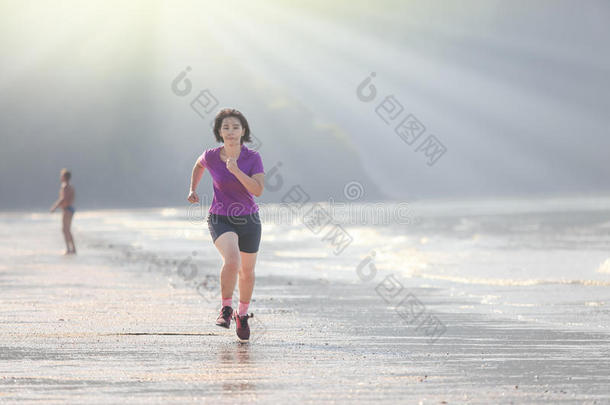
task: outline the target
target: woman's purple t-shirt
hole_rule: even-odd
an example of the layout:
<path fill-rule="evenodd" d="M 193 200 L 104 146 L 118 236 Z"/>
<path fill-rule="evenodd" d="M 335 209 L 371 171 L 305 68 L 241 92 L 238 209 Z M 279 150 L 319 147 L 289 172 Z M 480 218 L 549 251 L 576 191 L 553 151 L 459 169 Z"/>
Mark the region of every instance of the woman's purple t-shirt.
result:
<path fill-rule="evenodd" d="M 237 178 L 237 177 L 226 168 L 226 163 L 220 159 L 220 151 L 222 146 L 216 148 L 208 149 L 202 153 L 198 160 L 204 167 L 208 169 L 212 177 L 213 183 L 214 197 L 209 212 L 214 214 L 235 216 L 240 215 L 248 215 L 258 211 L 259 208 L 255 202 L 253 196 Z M 259 173 L 264 173 L 264 170 L 261 158 L 258 152 L 250 149 L 242 144 L 240 154 L 237 161 L 238 166 L 242 172 L 249 176 Z"/>

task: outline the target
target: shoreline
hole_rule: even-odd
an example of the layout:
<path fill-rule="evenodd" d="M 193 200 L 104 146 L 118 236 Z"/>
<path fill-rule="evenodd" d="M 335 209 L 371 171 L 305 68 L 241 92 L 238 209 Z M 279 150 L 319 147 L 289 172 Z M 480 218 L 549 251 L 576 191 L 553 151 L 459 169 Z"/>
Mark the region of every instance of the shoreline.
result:
<path fill-rule="evenodd" d="M 408 288 L 447 325 L 445 333 L 433 344 L 408 324 L 367 284 L 273 276 L 258 276 L 250 311 L 254 312 L 251 344 L 238 344 L 233 327 L 229 332 L 212 325 L 219 305 L 212 295 L 208 301 L 189 286 L 175 283 L 163 272 L 147 271 L 138 260 L 121 265 L 111 257 L 118 251 L 84 244 L 75 260 L 57 260 L 56 264 L 22 266 L 0 273 L 3 290 L 0 363 L 0 400 L 45 399 L 50 403 L 80 400 L 107 402 L 129 399 L 135 402 L 187 401 L 229 399 L 245 402 L 288 401 L 309 402 L 458 403 L 544 403 L 555 402 L 602 403 L 610 398 L 606 388 L 609 381 L 610 367 L 599 352 L 610 343 L 608 334 L 557 331 L 533 327 L 524 322 L 509 322 L 474 314 L 453 314 L 438 312 L 433 288 Z"/>

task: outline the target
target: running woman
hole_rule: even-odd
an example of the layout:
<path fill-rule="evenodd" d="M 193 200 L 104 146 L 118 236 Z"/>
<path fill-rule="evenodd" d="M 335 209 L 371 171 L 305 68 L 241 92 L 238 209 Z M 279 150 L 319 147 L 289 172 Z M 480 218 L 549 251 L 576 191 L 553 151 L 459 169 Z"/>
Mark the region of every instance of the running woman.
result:
<path fill-rule="evenodd" d="M 71 225 L 73 216 L 75 212 L 74 204 L 75 196 L 75 192 L 74 187 L 70 184 L 71 172 L 64 168 L 60 173 L 60 178 L 61 186 L 59 192 L 59 198 L 50 209 L 50 212 L 54 212 L 59 206 L 63 209 L 62 226 L 62 230 L 66 246 L 66 250 L 64 255 L 76 254 L 76 251 L 73 238 L 71 231 Z"/>
<path fill-rule="evenodd" d="M 259 153 L 246 147 L 243 143 L 251 141 L 249 124 L 243 114 L 236 109 L 223 109 L 216 115 L 213 130 L 216 140 L 225 145 L 219 147 L 205 150 L 197 160 L 193 168 L 188 201 L 192 203 L 200 202 L 196 190 L 206 167 L 212 176 L 214 195 L 207 219 L 207 223 L 213 242 L 223 259 L 223 264 L 220 275 L 221 301 L 220 313 L 216 321 L 217 326 L 230 328 L 231 319 L 235 319 L 237 335 L 240 341 L 247 342 L 250 335 L 248 319 L 254 316 L 247 313 L 255 281 L 254 270 L 261 237 L 261 224 L 258 211 L 259 209 L 252 196 L 260 197 L 264 189 L 264 169 Z M 232 297 L 237 281 L 239 281 L 239 303 L 236 314 L 232 307 Z"/>

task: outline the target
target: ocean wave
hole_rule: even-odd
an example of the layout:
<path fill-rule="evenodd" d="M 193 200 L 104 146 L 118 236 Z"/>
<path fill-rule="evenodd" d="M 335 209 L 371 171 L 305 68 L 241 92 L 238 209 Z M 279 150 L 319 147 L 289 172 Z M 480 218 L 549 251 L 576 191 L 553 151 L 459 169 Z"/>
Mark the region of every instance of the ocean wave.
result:
<path fill-rule="evenodd" d="M 607 259 L 601 264 L 597 270 L 598 273 L 610 274 L 610 258 L 608 259 Z"/>
<path fill-rule="evenodd" d="M 493 285 L 494 286 L 528 286 L 553 284 L 570 285 L 599 286 L 610 286 L 610 281 L 598 280 L 561 279 L 509 279 L 487 278 L 476 278 L 442 275 L 419 272 L 409 275 L 413 277 L 446 281 L 464 284 Z"/>

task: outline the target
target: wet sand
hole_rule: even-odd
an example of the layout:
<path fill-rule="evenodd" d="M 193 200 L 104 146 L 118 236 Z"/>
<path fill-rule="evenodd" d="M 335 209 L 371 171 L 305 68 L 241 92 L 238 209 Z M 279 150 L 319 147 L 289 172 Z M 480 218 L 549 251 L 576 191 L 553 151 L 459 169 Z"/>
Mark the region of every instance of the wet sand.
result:
<path fill-rule="evenodd" d="M 255 316 L 252 323 L 252 343 L 242 345 L 236 341 L 234 325 L 230 331 L 214 326 L 218 305 L 214 296 L 177 277 L 175 261 L 151 267 L 146 254 L 123 247 L 84 241 L 78 256 L 48 259 L 32 256 L 0 268 L 0 403 L 18 401 L 117 403 L 213 402 L 224 399 L 228 403 L 270 402 L 327 403 L 419 403 L 423 404 L 462 403 L 574 403 L 601 404 L 610 402 L 610 340 L 608 335 L 534 328 L 526 323 L 503 321 L 479 315 L 461 315 L 438 312 L 437 306 L 463 303 L 432 288 L 410 288 L 411 293 L 445 324 L 446 331 L 435 343 L 402 318 L 375 291 L 375 285 L 363 282 L 344 283 L 270 276 L 258 277 L 251 309 Z M 38 243 L 53 245 L 51 241 L 39 236 Z M 46 250 L 47 257 L 57 252 Z"/>

